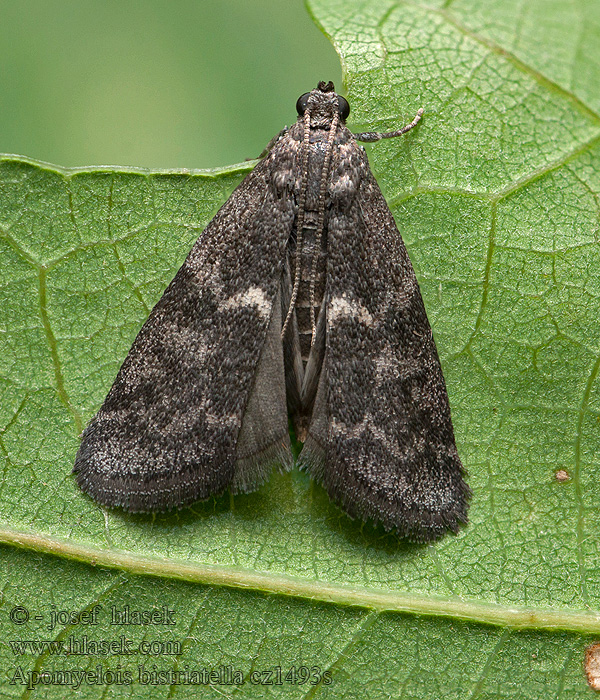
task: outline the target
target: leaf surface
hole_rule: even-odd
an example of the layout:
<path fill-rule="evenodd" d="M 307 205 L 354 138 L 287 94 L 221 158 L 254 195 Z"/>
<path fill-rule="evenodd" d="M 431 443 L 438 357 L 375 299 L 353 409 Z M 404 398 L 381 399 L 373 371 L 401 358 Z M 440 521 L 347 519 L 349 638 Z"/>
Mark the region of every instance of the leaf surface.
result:
<path fill-rule="evenodd" d="M 0 333 L 3 340 L 0 358 L 0 538 L 3 542 L 1 622 L 5 640 L 117 639 L 182 641 L 181 653 L 63 655 L 1 644 L 4 696 L 17 698 L 27 691 L 16 671 L 122 669 L 132 674 L 132 683 L 108 685 L 108 693 L 137 697 L 240 697 L 567 698 L 592 697 L 582 670 L 584 647 L 600 633 L 599 485 L 600 423 L 600 247 L 600 119 L 598 113 L 600 8 L 588 3 L 486 3 L 470 0 L 442 3 L 312 0 L 309 8 L 341 55 L 355 125 L 386 131 L 411 120 L 420 105 L 426 110 L 421 125 L 401 141 L 382 142 L 369 149 L 371 164 L 390 203 L 417 272 L 444 367 L 459 448 L 474 493 L 468 528 L 429 547 L 409 545 L 370 526 L 349 521 L 303 473 L 276 475 L 256 494 L 214 499 L 175 514 L 146 517 L 103 511 L 77 490 L 70 473 L 81 429 L 99 407 L 136 333 L 203 228 L 247 168 L 195 173 L 97 169 L 68 170 L 8 156 L 0 162 Z M 184 677 L 144 677 L 154 663 L 159 671 L 239 669 L 246 680 L 240 687 L 222 681 L 186 686 Z M 176 625 L 111 626 L 110 610 L 174 610 Z M 91 610 L 101 604 L 98 625 L 64 621 L 51 628 L 52 612 Z M 251 672 L 319 668 L 305 683 L 271 676 L 253 684 Z M 104 685 L 85 681 L 81 697 L 101 697 Z M 64 683 L 38 687 L 44 697 L 63 697 Z M 22 626 L 8 616 L 19 605 L 31 616 Z M 570 474 L 566 482 L 555 479 L 558 469 Z"/>

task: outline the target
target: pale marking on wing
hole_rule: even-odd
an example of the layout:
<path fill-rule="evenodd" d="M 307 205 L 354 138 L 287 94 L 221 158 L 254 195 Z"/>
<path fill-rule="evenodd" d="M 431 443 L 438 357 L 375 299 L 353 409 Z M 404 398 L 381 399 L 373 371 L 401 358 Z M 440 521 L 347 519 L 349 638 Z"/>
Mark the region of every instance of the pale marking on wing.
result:
<path fill-rule="evenodd" d="M 374 318 L 364 306 L 355 300 L 350 299 L 345 295 L 331 298 L 327 316 L 328 322 L 335 323 L 344 318 L 351 317 L 356 319 L 368 327 L 374 326 Z"/>
<path fill-rule="evenodd" d="M 260 287 L 253 286 L 232 296 L 220 304 L 219 310 L 227 310 L 237 308 L 241 306 L 255 306 L 259 314 L 264 318 L 270 317 L 271 309 L 271 304 L 264 291 Z"/>

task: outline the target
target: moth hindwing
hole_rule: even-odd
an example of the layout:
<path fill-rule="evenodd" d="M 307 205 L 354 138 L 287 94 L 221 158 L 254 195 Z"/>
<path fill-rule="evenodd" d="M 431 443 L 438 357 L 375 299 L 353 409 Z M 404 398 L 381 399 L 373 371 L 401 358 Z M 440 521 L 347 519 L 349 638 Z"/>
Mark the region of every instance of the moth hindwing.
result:
<path fill-rule="evenodd" d="M 287 470 L 291 465 L 287 415 L 291 416 L 297 436 L 305 443 L 299 462 L 350 516 L 373 520 L 413 541 L 429 541 L 467 521 L 469 491 L 455 444 L 446 387 L 416 277 L 394 220 L 368 165 L 366 154 L 357 141 L 372 141 L 401 135 L 418 124 L 422 109 L 411 124 L 394 132 L 353 134 L 344 126 L 350 106 L 324 82 L 297 100 L 298 121 L 275 140 L 266 156 L 236 189 L 205 230 L 137 336 L 100 410 L 85 429 L 74 467 L 79 486 L 100 503 L 134 512 L 165 511 L 229 490 L 235 493 L 254 490 L 267 479 L 274 465 Z"/>

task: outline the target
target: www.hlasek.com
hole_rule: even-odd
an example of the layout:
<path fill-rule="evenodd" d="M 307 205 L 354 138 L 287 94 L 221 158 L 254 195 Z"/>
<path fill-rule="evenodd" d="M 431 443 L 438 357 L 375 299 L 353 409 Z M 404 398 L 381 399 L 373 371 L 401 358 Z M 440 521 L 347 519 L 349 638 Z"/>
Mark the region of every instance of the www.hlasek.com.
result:
<path fill-rule="evenodd" d="M 9 640 L 9 645 L 14 656 L 19 656 L 30 654 L 37 656 L 44 654 L 48 655 L 81 656 L 127 656 L 136 654 L 154 656 L 178 656 L 182 654 L 182 642 L 178 640 L 143 640 L 136 645 L 133 640 L 128 638 L 124 635 L 120 635 L 118 639 L 109 640 L 101 639 L 91 639 L 86 635 L 79 637 L 70 636 L 64 640 Z"/>
<path fill-rule="evenodd" d="M 147 686 L 176 685 L 204 686 L 213 685 L 233 685 L 240 686 L 247 683 L 253 685 L 331 685 L 333 681 L 331 670 L 322 671 L 318 666 L 293 666 L 289 668 L 275 667 L 263 670 L 255 670 L 245 675 L 242 671 L 231 666 L 221 666 L 217 669 L 201 668 L 191 668 L 186 665 L 177 670 L 172 669 L 160 670 L 154 663 L 152 666 L 138 665 L 136 670 L 123 669 L 118 665 L 114 671 L 98 665 L 92 670 L 82 670 L 72 669 L 29 671 L 18 666 L 9 673 L 10 678 L 9 685 L 24 686 L 33 691 L 37 686 L 64 686 L 76 690 L 84 685 L 113 686 L 127 686 L 136 683 Z"/>

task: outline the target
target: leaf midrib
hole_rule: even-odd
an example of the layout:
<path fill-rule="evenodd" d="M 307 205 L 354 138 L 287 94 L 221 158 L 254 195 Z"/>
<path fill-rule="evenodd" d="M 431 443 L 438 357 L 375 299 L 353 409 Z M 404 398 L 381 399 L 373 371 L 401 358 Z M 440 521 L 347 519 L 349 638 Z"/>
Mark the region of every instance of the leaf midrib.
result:
<path fill-rule="evenodd" d="M 340 605 L 355 606 L 382 612 L 399 612 L 456 619 L 515 629 L 558 629 L 587 634 L 600 634 L 600 611 L 563 609 L 559 611 L 534 607 L 509 606 L 455 596 L 444 597 L 358 587 L 288 576 L 264 571 L 256 571 L 238 567 L 228 567 L 132 553 L 114 548 L 100 548 L 87 543 L 78 543 L 68 539 L 51 537 L 37 533 L 0 526 L 0 542 L 97 566 L 120 570 L 135 574 L 149 575 L 195 583 L 231 587 L 307 599 Z"/>

